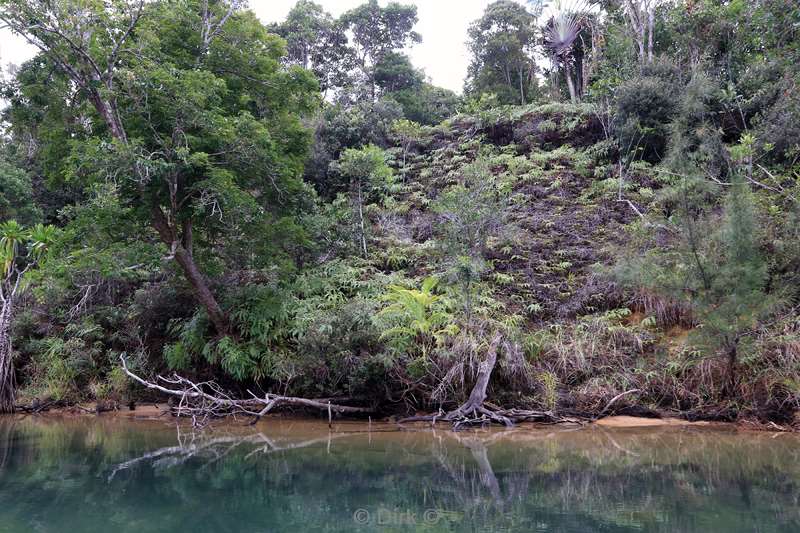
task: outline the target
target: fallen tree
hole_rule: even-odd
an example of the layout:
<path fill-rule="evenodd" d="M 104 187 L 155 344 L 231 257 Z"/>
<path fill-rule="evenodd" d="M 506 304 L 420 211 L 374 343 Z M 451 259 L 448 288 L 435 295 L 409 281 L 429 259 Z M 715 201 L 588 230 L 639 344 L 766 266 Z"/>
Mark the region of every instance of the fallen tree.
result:
<path fill-rule="evenodd" d="M 147 388 L 157 391 L 178 399 L 178 404 L 172 408 L 176 416 L 191 417 L 195 425 L 202 425 L 212 418 L 233 415 L 252 416 L 254 423 L 267 414 L 279 408 L 298 407 L 327 411 L 330 419 L 333 413 L 349 415 L 361 415 L 375 413 L 373 408 L 334 404 L 327 400 L 301 398 L 267 393 L 261 397 L 249 391 L 250 397 L 243 399 L 233 398 L 212 381 L 197 383 L 175 374 L 171 377 L 158 376 L 156 382 L 146 380 L 129 370 L 125 358 L 121 357 L 122 367 L 126 375 Z M 581 423 L 581 419 L 561 416 L 549 411 L 514 409 L 504 409 L 487 402 L 487 390 L 503 338 L 498 332 L 488 346 L 486 358 L 479 365 L 475 383 L 467 400 L 455 410 L 429 415 L 407 417 L 399 420 L 400 424 L 415 422 L 447 422 L 452 424 L 454 430 L 469 426 L 499 424 L 510 427 L 522 422 L 559 423 Z"/>
<path fill-rule="evenodd" d="M 178 404 L 173 407 L 173 413 L 177 416 L 191 417 L 194 425 L 202 425 L 210 419 L 225 416 L 235 415 L 252 416 L 254 423 L 267 414 L 279 408 L 298 407 L 327 411 L 330 420 L 332 413 L 356 415 L 370 414 L 375 410 L 371 408 L 334 404 L 327 400 L 301 398 L 267 393 L 260 397 L 248 390 L 250 397 L 242 399 L 233 398 L 212 381 L 197 383 L 175 374 L 171 377 L 158 376 L 156 382 L 146 380 L 131 371 L 121 355 L 122 368 L 127 376 L 149 389 L 158 391 L 171 397 L 178 398 Z"/>

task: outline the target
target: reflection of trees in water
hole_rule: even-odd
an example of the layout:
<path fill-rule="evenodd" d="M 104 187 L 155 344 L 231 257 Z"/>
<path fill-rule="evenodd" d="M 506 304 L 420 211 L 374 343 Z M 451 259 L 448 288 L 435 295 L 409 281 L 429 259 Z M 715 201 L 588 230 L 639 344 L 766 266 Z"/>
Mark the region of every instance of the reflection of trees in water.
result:
<path fill-rule="evenodd" d="M 337 494 L 348 493 L 357 501 L 359 492 L 368 491 L 385 497 L 377 506 L 396 509 L 441 509 L 460 522 L 512 525 L 527 515 L 545 521 L 593 528 L 604 524 L 623 529 L 641 527 L 677 531 L 696 529 L 704 512 L 736 526 L 743 508 L 753 508 L 765 518 L 782 516 L 781 521 L 797 522 L 798 470 L 780 471 L 787 456 L 797 460 L 797 451 L 746 443 L 749 439 L 716 433 L 652 432 L 629 434 L 600 430 L 575 433 L 575 445 L 564 432 L 549 434 L 522 430 L 484 433 L 419 432 L 387 462 L 386 457 L 352 442 L 339 448 L 334 441 L 348 437 L 364 440 L 365 433 L 334 434 L 293 442 L 277 442 L 262 433 L 240 436 L 189 437 L 182 445 L 165 448 L 120 465 L 123 470 L 147 460 L 156 468 L 175 467 L 191 460 L 200 460 L 204 468 L 239 450 L 238 457 L 257 465 L 266 485 L 290 492 L 295 489 L 312 495 L 326 487 L 336 487 Z M 782 501 L 778 502 L 771 495 L 776 485 L 784 488 Z M 335 444 L 334 460 L 322 460 Z"/>
<path fill-rule="evenodd" d="M 524 472 L 516 472 L 503 478 L 502 487 L 489 458 L 489 447 L 509 433 L 496 433 L 488 435 L 465 433 L 445 432 L 432 448 L 432 453 L 445 477 L 438 486 L 448 486 L 452 501 L 444 499 L 438 503 L 442 509 L 458 509 L 467 516 L 479 514 L 484 518 L 493 517 L 501 520 L 511 502 L 523 500 L 527 496 L 530 477 Z M 455 442 L 470 452 L 471 460 L 461 455 L 453 455 L 448 453 Z"/>
<path fill-rule="evenodd" d="M 541 523 L 550 520 L 562 527 L 569 523 L 584 528 L 646 529 L 660 531 L 694 531 L 710 524 L 723 531 L 746 530 L 771 530 L 770 524 L 777 521 L 795 528 L 800 527 L 800 516 L 796 504 L 800 495 L 800 471 L 797 461 L 800 449 L 794 436 L 783 446 L 765 445 L 784 435 L 740 435 L 715 432 L 651 431 L 640 433 L 606 431 L 598 429 L 574 434 L 578 444 L 570 444 L 568 434 L 544 435 L 522 430 L 493 434 L 485 437 L 450 435 L 471 452 L 475 467 L 461 470 L 449 462 L 441 450 L 434 454 L 453 485 L 461 488 L 457 503 L 467 509 L 492 510 L 507 523 L 519 523 L 518 516 L 538 516 Z"/>
<path fill-rule="evenodd" d="M 12 439 L 15 423 L 14 419 L 6 422 L 0 422 L 0 477 L 1 479 L 9 458 L 12 448 Z"/>
<path fill-rule="evenodd" d="M 58 501 L 66 513 L 97 505 L 96 513 L 111 505 L 118 521 L 141 525 L 152 521 L 152 530 L 255 530 L 277 524 L 285 531 L 313 529 L 310 525 L 332 523 L 344 531 L 351 531 L 356 508 L 424 511 L 437 508 L 454 529 L 488 527 L 526 530 L 543 523 L 555 530 L 612 530 L 695 531 L 710 523 L 720 530 L 773 530 L 777 520 L 789 531 L 800 524 L 797 507 L 800 472 L 800 447 L 795 436 L 748 435 L 673 430 L 640 432 L 585 430 L 568 433 L 525 430 L 474 432 L 427 431 L 330 433 L 325 429 L 300 434 L 274 431 L 268 424 L 241 434 L 242 429 L 177 433 L 132 431 L 128 425 L 19 424 L 14 428 L 0 424 L 0 446 L 11 441 L 0 498 L 0 524 L 14 509 L 18 520 L 48 520 L 41 509 L 12 500 L 11 493 L 29 492 L 29 502 Z M 92 529 L 87 523 L 78 522 L 51 531 Z M 191 515 L 181 511 L 190 504 Z"/>

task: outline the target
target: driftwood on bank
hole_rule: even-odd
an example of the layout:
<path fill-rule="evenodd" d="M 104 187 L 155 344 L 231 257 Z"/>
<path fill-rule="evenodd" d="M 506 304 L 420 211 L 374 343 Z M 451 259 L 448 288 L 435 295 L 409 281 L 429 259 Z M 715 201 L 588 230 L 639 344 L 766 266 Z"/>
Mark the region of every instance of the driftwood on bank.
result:
<path fill-rule="evenodd" d="M 578 419 L 570 419 L 558 416 L 551 412 L 519 409 L 504 409 L 489 405 L 486 401 L 488 384 L 497 361 L 497 354 L 503 337 L 498 332 L 490 343 L 487 352 L 486 359 L 480 363 L 475 383 L 467 401 L 456 409 L 446 413 L 441 412 L 435 415 L 414 416 L 401 419 L 399 423 L 426 421 L 433 423 L 440 421 L 452 423 L 453 429 L 457 430 L 466 426 L 494 423 L 501 424 L 507 427 L 511 427 L 518 423 L 529 421 L 549 423 L 572 422 L 578 422 Z"/>
<path fill-rule="evenodd" d="M 253 417 L 253 423 L 270 412 L 283 407 L 300 407 L 328 412 L 329 422 L 332 414 L 359 415 L 374 413 L 375 409 L 336 404 L 324 399 L 311 399 L 271 394 L 259 396 L 249 391 L 250 397 L 243 399 L 233 398 L 212 381 L 197 383 L 175 374 L 171 377 L 158 376 L 155 382 L 143 379 L 128 368 L 125 358 L 121 357 L 123 371 L 132 379 L 149 389 L 154 390 L 178 399 L 178 403 L 172 409 L 177 416 L 191 417 L 195 425 L 202 425 L 211 418 L 238 414 Z M 480 363 L 476 377 L 476 381 L 466 402 L 450 412 L 403 418 L 398 423 L 426 421 L 434 424 L 438 421 L 449 422 L 456 431 L 463 427 L 496 423 L 509 427 L 524 422 L 559 423 L 570 422 L 581 423 L 580 419 L 560 416 L 550 411 L 515 409 L 503 409 L 487 402 L 487 389 L 496 363 L 503 336 L 498 333 L 493 338 L 488 347 L 485 360 Z M 620 397 L 634 391 L 629 391 L 611 401 L 604 412 Z"/>
<path fill-rule="evenodd" d="M 250 397 L 242 399 L 233 398 L 213 382 L 194 382 L 175 374 L 170 378 L 158 376 L 156 382 L 146 380 L 131 371 L 128 367 L 124 357 L 120 357 L 122 368 L 127 376 L 149 389 L 155 390 L 179 400 L 177 405 L 173 406 L 173 412 L 178 416 L 191 417 L 195 426 L 213 418 L 231 415 L 253 416 L 253 424 L 263 416 L 277 409 L 288 407 L 300 407 L 319 410 L 327 412 L 329 417 L 334 413 L 341 414 L 360 415 L 372 413 L 374 410 L 370 408 L 334 404 L 329 401 L 287 396 L 267 393 L 261 397 L 249 391 Z"/>

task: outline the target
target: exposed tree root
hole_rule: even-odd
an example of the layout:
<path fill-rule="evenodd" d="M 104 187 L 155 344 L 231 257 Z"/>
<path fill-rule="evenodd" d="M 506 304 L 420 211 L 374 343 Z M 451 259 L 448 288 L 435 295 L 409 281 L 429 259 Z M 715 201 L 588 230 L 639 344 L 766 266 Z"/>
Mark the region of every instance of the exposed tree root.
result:
<path fill-rule="evenodd" d="M 372 408 L 338 405 L 326 400 L 319 400 L 271 394 L 267 393 L 262 398 L 249 391 L 251 398 L 239 399 L 231 397 L 214 382 L 206 382 L 196 383 L 176 374 L 169 378 L 158 376 L 157 380 L 166 385 L 162 385 L 144 379 L 130 371 L 124 358 L 120 357 L 123 370 L 130 378 L 146 387 L 179 399 L 178 404 L 172 408 L 175 415 L 191 417 L 194 425 L 202 425 L 212 418 L 234 415 L 253 416 L 252 424 L 273 410 L 286 407 L 302 407 L 326 411 L 330 419 L 331 413 L 344 414 L 368 414 L 374 412 Z"/>
<path fill-rule="evenodd" d="M 496 334 L 489 346 L 485 360 L 480 364 L 475 384 L 466 402 L 453 411 L 431 415 L 408 417 L 400 420 L 399 423 L 426 421 L 433 423 L 440 421 L 446 421 L 452 423 L 454 431 L 467 426 L 482 425 L 494 423 L 510 427 L 518 423 L 526 421 L 535 421 L 547 423 L 572 422 L 578 422 L 577 419 L 559 417 L 551 412 L 513 409 L 501 409 L 486 403 L 487 389 L 492 373 L 497 361 L 497 354 L 502 338 L 501 334 Z"/>

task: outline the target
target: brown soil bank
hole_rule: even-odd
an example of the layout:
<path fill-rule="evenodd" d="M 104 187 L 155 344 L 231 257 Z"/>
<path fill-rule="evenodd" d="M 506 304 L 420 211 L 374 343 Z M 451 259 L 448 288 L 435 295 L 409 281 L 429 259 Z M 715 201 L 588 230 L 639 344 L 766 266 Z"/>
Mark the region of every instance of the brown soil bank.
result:
<path fill-rule="evenodd" d="M 590 418 L 565 417 L 557 424 L 523 423 L 518 427 L 559 427 L 596 426 L 606 428 L 631 429 L 644 428 L 675 428 L 690 427 L 694 428 L 735 429 L 789 432 L 798 432 L 799 427 L 778 425 L 773 422 L 760 422 L 754 419 L 746 419 L 734 422 L 699 420 L 692 421 L 671 416 L 657 417 L 649 416 L 611 415 L 594 420 Z M 176 421 L 171 405 L 164 403 L 149 403 L 138 405 L 133 409 L 126 407 L 98 411 L 95 405 L 87 404 L 46 408 L 36 412 L 35 416 L 46 418 L 75 418 L 98 417 L 121 420 Z M 419 422 L 399 425 L 396 417 L 383 417 L 365 420 L 348 418 L 335 418 L 329 427 L 338 431 L 344 428 L 358 428 L 365 425 L 373 431 L 384 431 L 401 428 L 407 425 L 411 427 L 430 427 L 430 422 Z M 281 423 L 315 424 L 328 427 L 326 416 L 321 417 L 317 414 L 280 413 L 267 416 L 263 422 L 268 424 Z M 249 426 L 251 420 L 240 416 L 214 419 L 214 425 L 221 424 L 227 426 Z M 448 426 L 447 422 L 439 420 L 434 423 L 439 427 Z M 23 410 L 13 416 L 28 416 Z"/>

